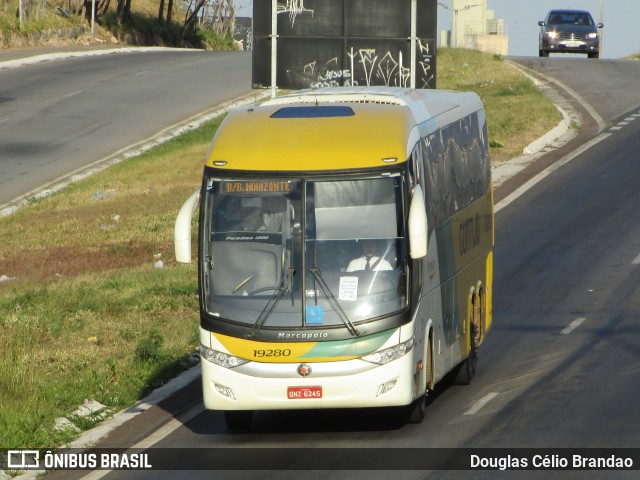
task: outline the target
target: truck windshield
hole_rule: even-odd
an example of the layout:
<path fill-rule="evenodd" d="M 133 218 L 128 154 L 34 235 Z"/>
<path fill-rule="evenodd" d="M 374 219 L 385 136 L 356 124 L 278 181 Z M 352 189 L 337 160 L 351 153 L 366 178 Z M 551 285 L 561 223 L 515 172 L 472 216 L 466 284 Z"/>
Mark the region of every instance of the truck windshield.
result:
<path fill-rule="evenodd" d="M 208 314 L 223 321 L 259 328 L 321 328 L 342 325 L 357 335 L 357 324 L 396 312 L 406 307 L 407 297 L 407 249 L 404 232 L 403 179 L 401 174 L 314 180 L 285 178 L 235 179 L 210 178 L 206 180 L 200 257 L 204 304 Z"/>

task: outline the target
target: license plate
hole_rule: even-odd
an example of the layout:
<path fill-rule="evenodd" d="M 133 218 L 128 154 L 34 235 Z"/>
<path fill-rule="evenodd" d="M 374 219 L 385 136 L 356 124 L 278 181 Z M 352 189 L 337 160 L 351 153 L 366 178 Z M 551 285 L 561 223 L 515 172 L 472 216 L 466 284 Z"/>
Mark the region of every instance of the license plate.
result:
<path fill-rule="evenodd" d="M 582 44 L 582 42 L 578 41 L 568 41 L 564 44 L 568 47 L 580 47 Z"/>
<path fill-rule="evenodd" d="M 287 387 L 287 395 L 288 399 L 303 399 L 322 398 L 322 386 L 301 386 L 296 387 Z"/>

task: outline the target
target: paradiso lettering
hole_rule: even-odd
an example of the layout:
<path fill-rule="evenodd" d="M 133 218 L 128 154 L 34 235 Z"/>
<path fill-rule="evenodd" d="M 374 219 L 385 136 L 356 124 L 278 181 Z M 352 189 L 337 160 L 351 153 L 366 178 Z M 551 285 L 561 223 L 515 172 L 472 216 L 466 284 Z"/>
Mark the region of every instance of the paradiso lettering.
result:
<path fill-rule="evenodd" d="M 266 181 L 262 182 L 250 181 L 229 181 L 223 183 L 223 192 L 229 194 L 270 192 L 275 193 L 288 193 L 291 189 L 291 184 L 287 181 Z"/>

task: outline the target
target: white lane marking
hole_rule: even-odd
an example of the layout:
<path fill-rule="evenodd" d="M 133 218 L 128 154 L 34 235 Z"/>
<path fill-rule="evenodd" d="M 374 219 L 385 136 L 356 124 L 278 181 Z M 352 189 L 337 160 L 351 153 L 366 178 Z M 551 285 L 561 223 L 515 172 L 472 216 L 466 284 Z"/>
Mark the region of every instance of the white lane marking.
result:
<path fill-rule="evenodd" d="M 4 122 L 8 121 L 8 118 L 2 118 L 1 120 L 0 118 L 0 123 L 4 123 Z"/>
<path fill-rule="evenodd" d="M 629 122 L 627 121 L 622 121 L 617 123 L 618 126 L 625 126 L 629 125 Z"/>
<path fill-rule="evenodd" d="M 149 73 L 149 71 L 147 70 L 143 71 L 137 72 L 133 75 L 136 76 L 141 76 Z"/>
<path fill-rule="evenodd" d="M 624 121 L 629 122 L 635 121 L 637 117 L 631 116 L 632 117 L 628 117 L 624 119 Z"/>
<path fill-rule="evenodd" d="M 495 205 L 494 209 L 494 213 L 496 213 L 507 206 L 531 188 L 548 176 L 590 148 L 612 135 L 611 133 L 602 133 L 593 139 L 567 155 L 538 174 L 513 192 Z"/>
<path fill-rule="evenodd" d="M 622 127 L 618 126 L 614 126 L 609 129 L 612 131 L 618 131 L 622 129 Z"/>
<path fill-rule="evenodd" d="M 585 318 L 577 318 L 572 322 L 564 329 L 560 333 L 565 335 L 569 334 L 579 326 L 587 319 Z"/>
<path fill-rule="evenodd" d="M 497 396 L 498 396 L 498 392 L 491 392 L 476 402 L 470 409 L 466 411 L 463 415 L 475 415 L 479 411 L 489 402 Z"/>
<path fill-rule="evenodd" d="M 639 265 L 640 263 L 640 255 L 638 255 L 632 262 L 631 264 L 634 265 Z"/>
<path fill-rule="evenodd" d="M 80 91 L 76 91 L 65 95 L 61 98 L 67 99 L 80 94 L 84 91 L 81 90 Z"/>

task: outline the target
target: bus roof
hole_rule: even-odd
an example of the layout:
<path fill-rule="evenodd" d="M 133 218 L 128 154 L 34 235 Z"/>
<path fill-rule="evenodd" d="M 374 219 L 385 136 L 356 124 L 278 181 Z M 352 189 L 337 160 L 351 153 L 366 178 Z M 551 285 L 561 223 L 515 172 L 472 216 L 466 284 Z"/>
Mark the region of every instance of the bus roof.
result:
<path fill-rule="evenodd" d="M 418 140 L 441 127 L 481 109 L 482 105 L 476 94 L 436 90 L 422 90 L 388 87 L 341 87 L 297 91 L 258 105 L 241 108 L 230 113 L 216 133 L 206 160 L 208 166 L 224 170 L 281 171 L 315 171 L 341 169 L 356 169 L 376 167 L 389 163 L 406 161 Z"/>

